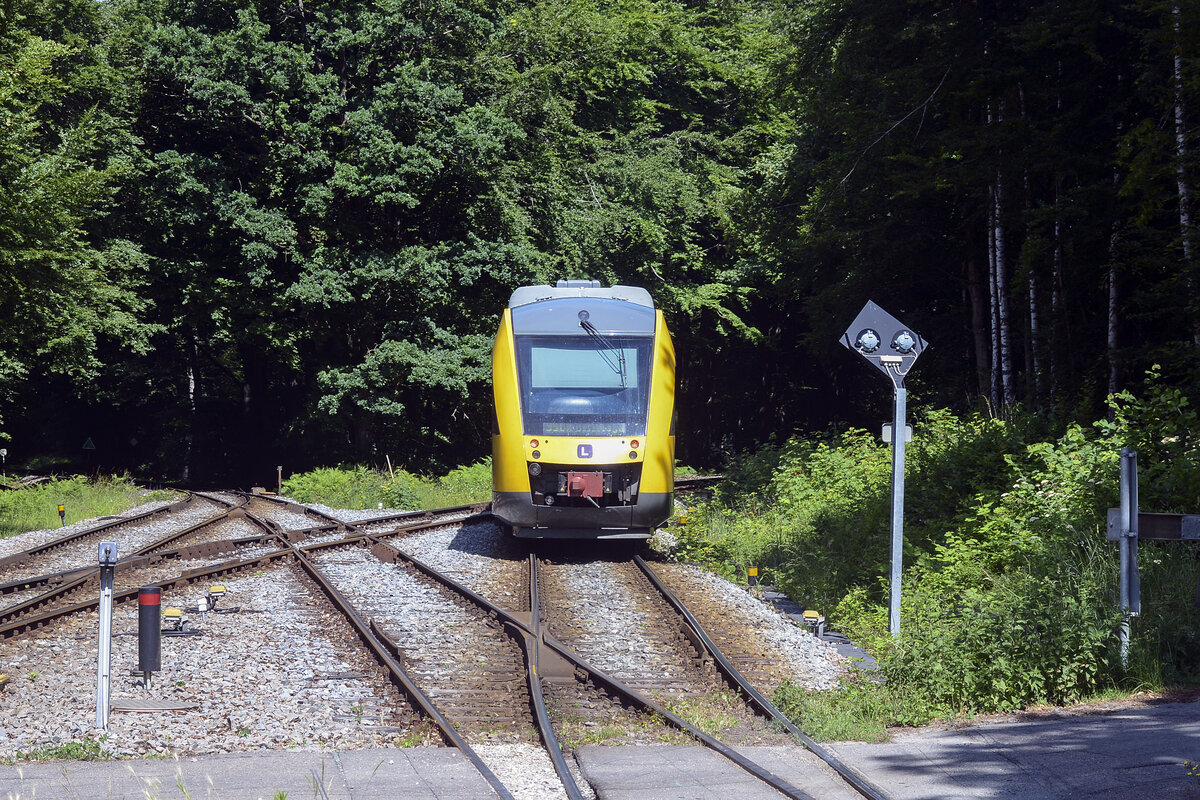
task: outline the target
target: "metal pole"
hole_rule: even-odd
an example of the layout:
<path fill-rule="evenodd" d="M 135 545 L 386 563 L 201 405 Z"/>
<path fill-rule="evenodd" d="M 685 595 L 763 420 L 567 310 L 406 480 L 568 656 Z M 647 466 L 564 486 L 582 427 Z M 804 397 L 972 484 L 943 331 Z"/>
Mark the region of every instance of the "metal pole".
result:
<path fill-rule="evenodd" d="M 906 389 L 900 381 L 896 381 L 893 431 L 892 515 L 891 530 L 889 628 L 891 636 L 896 637 L 900 634 L 901 583 L 902 569 L 905 441 L 906 437 Z"/>
<path fill-rule="evenodd" d="M 1129 451 L 1130 469 L 1130 524 L 1127 536 L 1128 542 L 1128 554 L 1129 616 L 1139 616 L 1141 612 L 1140 587 L 1140 576 L 1138 563 L 1139 531 L 1139 507 L 1137 451 Z"/>
<path fill-rule="evenodd" d="M 1127 668 L 1130 630 L 1128 613 L 1129 599 L 1128 572 L 1129 540 L 1127 535 L 1131 525 L 1130 486 L 1128 449 L 1122 448 L 1120 455 L 1120 527 L 1119 550 L 1119 601 L 1123 615 L 1119 630 L 1119 657 L 1123 669 Z"/>
<path fill-rule="evenodd" d="M 1122 668 L 1127 669 L 1131 630 L 1130 617 L 1140 614 L 1140 578 L 1137 566 L 1138 506 L 1137 471 L 1137 452 L 1123 447 L 1120 456 L 1120 520 L 1121 526 L 1119 543 L 1120 561 L 1120 603 L 1123 614 L 1119 632 L 1119 649 Z"/>
<path fill-rule="evenodd" d="M 117 544 L 113 542 L 102 542 L 99 547 L 100 578 L 101 590 L 99 601 L 99 649 L 97 672 L 97 696 L 96 727 L 107 730 L 110 705 L 111 657 L 111 631 L 114 573 L 117 555 Z"/>

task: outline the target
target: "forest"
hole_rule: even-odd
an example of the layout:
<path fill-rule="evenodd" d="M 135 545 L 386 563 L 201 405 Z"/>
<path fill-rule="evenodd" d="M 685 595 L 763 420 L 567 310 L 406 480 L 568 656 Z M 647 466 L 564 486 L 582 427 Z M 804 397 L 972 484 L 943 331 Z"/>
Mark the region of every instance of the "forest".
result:
<path fill-rule="evenodd" d="M 1055 426 L 1104 418 L 1106 397 L 1142 382 L 1147 369 L 1194 401 L 1200 393 L 1200 298 L 1194 201 L 1200 97 L 1200 4 L 1146 0 L 967 2 L 835 0 L 372 0 L 0 0 L 0 445 L 25 469 L 106 469 L 197 485 L 252 484 L 324 464 L 395 464 L 432 474 L 485 456 L 490 425 L 490 348 L 498 318 L 514 286 L 583 277 L 647 287 L 664 310 L 679 354 L 679 459 L 703 467 L 799 431 L 871 427 L 890 416 L 890 386 L 838 342 L 869 298 L 919 332 L 930 344 L 908 381 L 911 404 L 1000 417 L 1024 410 Z"/>

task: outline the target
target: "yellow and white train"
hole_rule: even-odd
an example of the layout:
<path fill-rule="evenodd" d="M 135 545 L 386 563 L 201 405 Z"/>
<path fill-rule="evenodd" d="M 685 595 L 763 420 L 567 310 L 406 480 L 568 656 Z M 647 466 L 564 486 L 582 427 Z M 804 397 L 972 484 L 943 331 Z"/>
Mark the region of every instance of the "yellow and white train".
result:
<path fill-rule="evenodd" d="M 673 345 L 662 315 L 645 289 L 618 285 L 603 289 L 597 281 L 571 281 L 515 289 L 501 321 L 493 350 L 493 514 L 513 527 L 516 536 L 535 538 L 646 538 L 671 515 L 673 490 L 675 361 Z"/>

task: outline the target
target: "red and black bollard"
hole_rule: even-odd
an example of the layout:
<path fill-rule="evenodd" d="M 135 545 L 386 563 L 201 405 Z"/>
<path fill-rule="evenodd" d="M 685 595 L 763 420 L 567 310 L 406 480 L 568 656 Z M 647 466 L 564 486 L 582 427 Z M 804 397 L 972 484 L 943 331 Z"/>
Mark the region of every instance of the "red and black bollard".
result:
<path fill-rule="evenodd" d="M 138 670 L 143 673 L 146 689 L 150 689 L 151 673 L 161 669 L 161 604 L 162 588 L 150 586 L 139 589 L 138 650 L 139 661 Z"/>

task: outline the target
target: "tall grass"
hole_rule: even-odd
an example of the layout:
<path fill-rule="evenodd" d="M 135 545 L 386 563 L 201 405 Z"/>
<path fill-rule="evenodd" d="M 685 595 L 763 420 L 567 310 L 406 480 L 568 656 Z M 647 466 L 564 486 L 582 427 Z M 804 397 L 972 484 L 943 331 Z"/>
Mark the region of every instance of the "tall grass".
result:
<path fill-rule="evenodd" d="M 75 477 L 54 480 L 24 489 L 0 492 L 0 539 L 29 531 L 60 527 L 61 523 L 57 509 L 60 504 L 65 505 L 65 525 L 84 519 L 115 514 L 154 500 L 177 499 L 178 493 L 166 491 L 147 491 L 133 484 L 124 476 L 103 476 L 96 478 Z"/>

